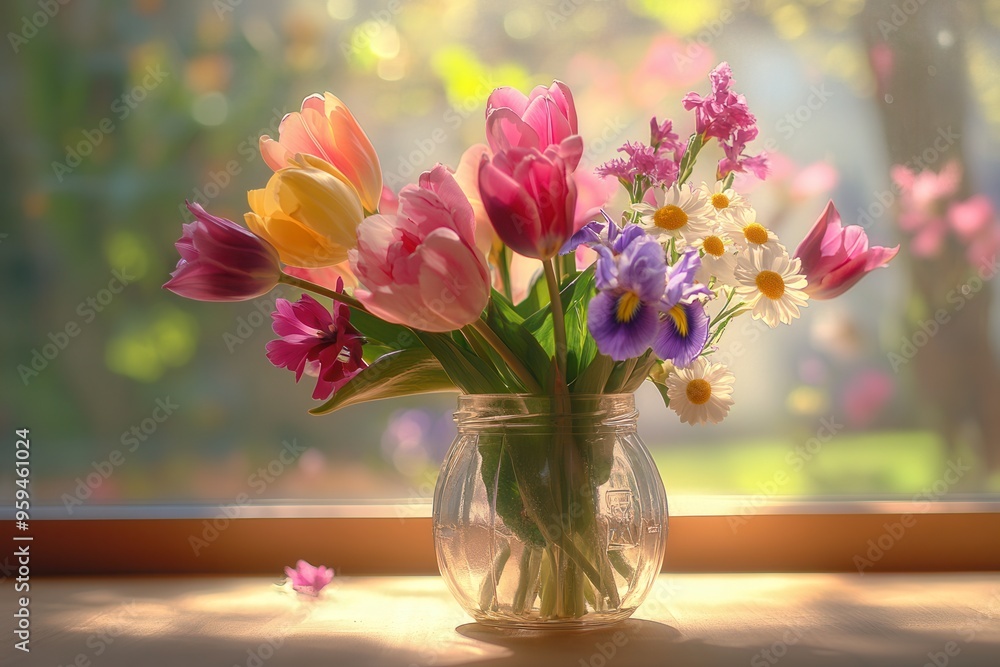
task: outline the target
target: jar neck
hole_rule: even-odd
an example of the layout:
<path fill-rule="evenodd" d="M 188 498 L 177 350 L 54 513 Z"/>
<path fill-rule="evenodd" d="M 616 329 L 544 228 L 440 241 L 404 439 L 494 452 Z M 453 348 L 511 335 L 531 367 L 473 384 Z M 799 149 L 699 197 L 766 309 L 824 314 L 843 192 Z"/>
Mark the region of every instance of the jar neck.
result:
<path fill-rule="evenodd" d="M 589 433 L 600 432 L 626 432 L 635 430 L 638 413 L 636 409 L 633 394 L 589 394 L 571 395 L 568 404 L 564 401 L 557 401 L 551 396 L 516 394 L 472 394 L 459 396 L 457 410 L 454 417 L 460 432 L 474 432 L 488 430 L 511 430 L 542 433 L 555 432 Z"/>

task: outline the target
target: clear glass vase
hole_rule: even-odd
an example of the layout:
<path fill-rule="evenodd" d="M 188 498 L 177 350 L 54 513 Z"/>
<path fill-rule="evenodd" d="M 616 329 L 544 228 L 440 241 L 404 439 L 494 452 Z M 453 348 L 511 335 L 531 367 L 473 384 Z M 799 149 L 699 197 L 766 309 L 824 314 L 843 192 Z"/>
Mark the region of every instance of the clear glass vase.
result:
<path fill-rule="evenodd" d="M 433 524 L 436 553 L 440 571 L 459 603 L 481 624 L 519 628 L 583 627 L 613 623 L 628 618 L 647 595 L 663 560 L 667 529 L 667 502 L 660 474 L 636 431 L 637 414 L 632 394 L 583 395 L 561 398 L 520 395 L 468 395 L 460 397 L 456 420 L 459 432 L 442 466 L 434 495 Z"/>

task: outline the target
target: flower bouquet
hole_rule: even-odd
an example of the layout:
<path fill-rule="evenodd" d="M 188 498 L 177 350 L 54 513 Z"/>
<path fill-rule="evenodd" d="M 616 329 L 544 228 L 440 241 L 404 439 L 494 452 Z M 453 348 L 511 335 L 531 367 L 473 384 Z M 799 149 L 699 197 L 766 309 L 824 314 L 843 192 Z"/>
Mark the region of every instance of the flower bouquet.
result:
<path fill-rule="evenodd" d="M 430 392 L 459 391 L 459 433 L 440 474 L 434 500 L 434 531 L 439 564 L 456 598 L 481 622 L 522 626 L 604 623 L 628 617 L 645 596 L 662 561 L 666 534 L 666 502 L 660 476 L 635 431 L 634 390 L 650 380 L 683 423 L 720 422 L 733 404 L 733 373 L 711 357 L 731 321 L 745 314 L 772 327 L 796 319 L 809 298 L 833 298 L 893 257 L 897 249 L 870 247 L 861 227 L 843 227 L 831 202 L 792 256 L 733 185 L 737 172 L 766 176 L 767 157 L 745 152 L 759 130 L 743 96 L 733 92 L 730 68 L 723 62 L 711 74 L 711 92 L 684 96 L 683 107 L 694 113 L 695 132 L 682 142 L 669 121 L 651 120 L 649 142 L 628 142 L 595 175 L 620 182 L 629 200 L 623 211 L 606 211 L 594 174 L 580 168 L 583 145 L 571 90 L 560 81 L 525 94 L 499 87 L 487 99 L 485 131 L 488 144 L 470 147 L 455 172 L 440 163 L 395 194 L 383 186 L 379 160 L 369 140 L 347 107 L 331 93 L 310 96 L 281 122 L 278 139 L 260 138 L 261 155 L 274 172 L 265 188 L 249 192 L 248 229 L 189 204 L 193 219 L 176 245 L 182 259 L 164 287 L 188 298 L 220 302 L 256 298 L 282 283 L 330 300 L 330 307 L 306 293 L 295 303 L 278 298 L 267 356 L 274 365 L 316 378 L 314 415 L 367 401 Z M 710 183 L 693 183 L 698 156 L 713 141 L 723 150 Z M 537 261 L 537 272 L 519 288 L 512 267 L 513 254 Z"/>

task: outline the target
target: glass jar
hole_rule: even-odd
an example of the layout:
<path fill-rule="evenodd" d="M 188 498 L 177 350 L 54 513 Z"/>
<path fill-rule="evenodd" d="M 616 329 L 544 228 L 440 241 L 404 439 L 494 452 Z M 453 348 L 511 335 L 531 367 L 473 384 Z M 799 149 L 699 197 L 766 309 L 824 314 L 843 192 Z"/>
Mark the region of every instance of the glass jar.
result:
<path fill-rule="evenodd" d="M 645 597 L 662 565 L 667 531 L 667 499 L 659 472 L 636 432 L 637 412 L 632 394 L 554 397 L 521 395 L 461 395 L 455 417 L 459 432 L 444 462 L 435 491 L 433 509 L 434 540 L 439 568 L 457 601 L 478 621 L 489 625 L 526 628 L 577 627 L 606 624 L 628 619 Z"/>

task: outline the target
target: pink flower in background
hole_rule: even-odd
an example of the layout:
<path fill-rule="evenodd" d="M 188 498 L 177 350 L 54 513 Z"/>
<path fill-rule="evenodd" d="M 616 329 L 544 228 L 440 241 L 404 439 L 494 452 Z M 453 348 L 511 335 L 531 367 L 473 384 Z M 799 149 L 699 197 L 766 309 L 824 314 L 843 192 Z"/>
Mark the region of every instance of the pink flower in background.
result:
<path fill-rule="evenodd" d="M 823 160 L 821 160 L 797 169 L 797 173 L 793 176 L 789 189 L 789 196 L 794 200 L 805 200 L 817 195 L 827 194 L 838 184 L 839 174 L 835 166 Z"/>
<path fill-rule="evenodd" d="M 880 97 L 887 91 L 895 68 L 895 55 L 891 46 L 884 42 L 878 42 L 869 49 L 869 59 L 875 78 L 877 87 L 877 91 Z"/>
<path fill-rule="evenodd" d="M 848 422 L 852 428 L 866 428 L 878 417 L 894 394 L 895 388 L 893 378 L 883 371 L 871 369 L 860 372 L 849 380 L 843 391 L 843 403 Z"/>
<path fill-rule="evenodd" d="M 675 36 L 667 34 L 655 38 L 651 43 L 644 57 L 630 77 L 630 90 L 634 91 L 638 100 L 661 99 L 665 90 L 692 85 L 701 79 L 704 73 L 710 70 L 715 60 L 714 52 L 697 41 L 682 40 Z"/>
<path fill-rule="evenodd" d="M 476 320 L 486 306 L 490 292 L 489 272 L 484 255 L 476 248 L 474 211 L 449 169 L 440 164 L 421 175 L 418 185 L 407 185 L 399 194 L 399 209 L 395 215 L 378 214 L 366 218 L 358 228 L 358 247 L 350 253 L 351 266 L 362 286 L 354 294 L 374 315 L 390 322 L 402 324 L 426 331 L 443 332 L 456 330 Z"/>
<path fill-rule="evenodd" d="M 334 571 L 324 566 L 314 566 L 304 560 L 299 560 L 294 568 L 285 566 L 285 572 L 291 583 L 293 589 L 298 593 L 315 597 L 319 595 L 323 588 L 330 584 L 334 576 Z"/>
<path fill-rule="evenodd" d="M 194 222 L 183 225 L 182 237 L 174 244 L 181 257 L 164 288 L 186 298 L 204 301 L 230 302 L 252 299 L 267 293 L 277 285 L 281 272 L 277 250 L 269 243 L 243 227 L 227 219 L 209 214 L 200 204 L 187 203 L 187 207 L 195 217 Z"/>
<path fill-rule="evenodd" d="M 868 238 L 862 227 L 853 224 L 843 229 L 840 216 L 831 200 L 808 234 L 796 249 L 794 256 L 801 259 L 802 271 L 806 276 L 808 284 L 805 290 L 813 299 L 831 299 L 845 292 L 869 272 L 885 265 L 897 254 L 899 248 L 869 247 Z"/>
<path fill-rule="evenodd" d="M 725 153 L 725 157 L 719 163 L 716 177 L 721 180 L 727 173 L 749 171 L 762 179 L 767 175 L 767 157 L 763 153 L 756 156 L 743 155 L 746 145 L 758 136 L 755 116 L 750 112 L 744 96 L 731 91 L 732 73 L 728 63 L 722 61 L 710 74 L 712 92 L 704 97 L 692 91 L 683 98 L 684 109 L 695 112 L 696 132 L 706 138 L 717 138 Z"/>
<path fill-rule="evenodd" d="M 272 315 L 274 333 L 281 337 L 266 344 L 267 356 L 273 365 L 294 371 L 297 383 L 304 374 L 317 376 L 317 383 L 312 395 L 314 399 L 325 400 L 367 366 L 362 357 L 363 336 L 351 325 L 349 308 L 340 302 L 334 302 L 332 313 L 308 294 L 304 294 L 295 304 L 281 298 L 276 301 L 276 310 Z M 339 280 L 336 291 L 342 291 L 343 285 Z"/>
<path fill-rule="evenodd" d="M 515 147 L 534 148 L 544 151 L 548 147 L 558 145 L 571 136 L 578 134 L 577 116 L 572 94 L 567 85 L 555 80 L 549 87 L 538 86 L 527 96 L 514 88 L 506 87 L 497 88 L 489 96 L 486 107 L 486 135 L 491 149 L 495 154 Z"/>
<path fill-rule="evenodd" d="M 499 237 L 516 253 L 537 259 L 547 259 L 555 255 L 562 246 L 577 229 L 576 220 L 577 189 L 566 162 L 551 145 L 544 153 L 535 148 L 514 148 L 498 154 L 491 161 L 484 156 L 479 169 L 479 187 L 485 209 Z"/>
<path fill-rule="evenodd" d="M 335 167 L 356 190 L 365 209 L 371 213 L 378 209 L 380 197 L 383 191 L 382 175 L 378 157 L 370 141 L 350 111 L 339 98 L 328 92 L 322 95 L 312 94 L 303 100 L 300 111 L 287 114 L 280 123 L 278 142 L 267 135 L 261 137 L 259 143 L 261 155 L 270 168 L 275 171 L 290 166 L 290 160 L 297 154 L 306 154 L 320 158 Z"/>
<path fill-rule="evenodd" d="M 930 170 L 915 172 L 902 165 L 893 166 L 891 176 L 900 193 L 900 202 L 898 220 L 900 227 L 913 235 L 910 246 L 911 252 L 917 257 L 928 257 L 936 255 L 941 249 L 948 227 L 945 215 L 948 201 L 954 198 L 960 186 L 962 174 L 961 165 L 956 161 L 950 161 L 937 173 Z"/>
<path fill-rule="evenodd" d="M 978 194 L 964 201 L 951 204 L 948 209 L 947 217 L 951 227 L 963 241 L 969 241 L 993 225 L 996 219 L 996 212 L 990 199 L 984 195 Z"/>

